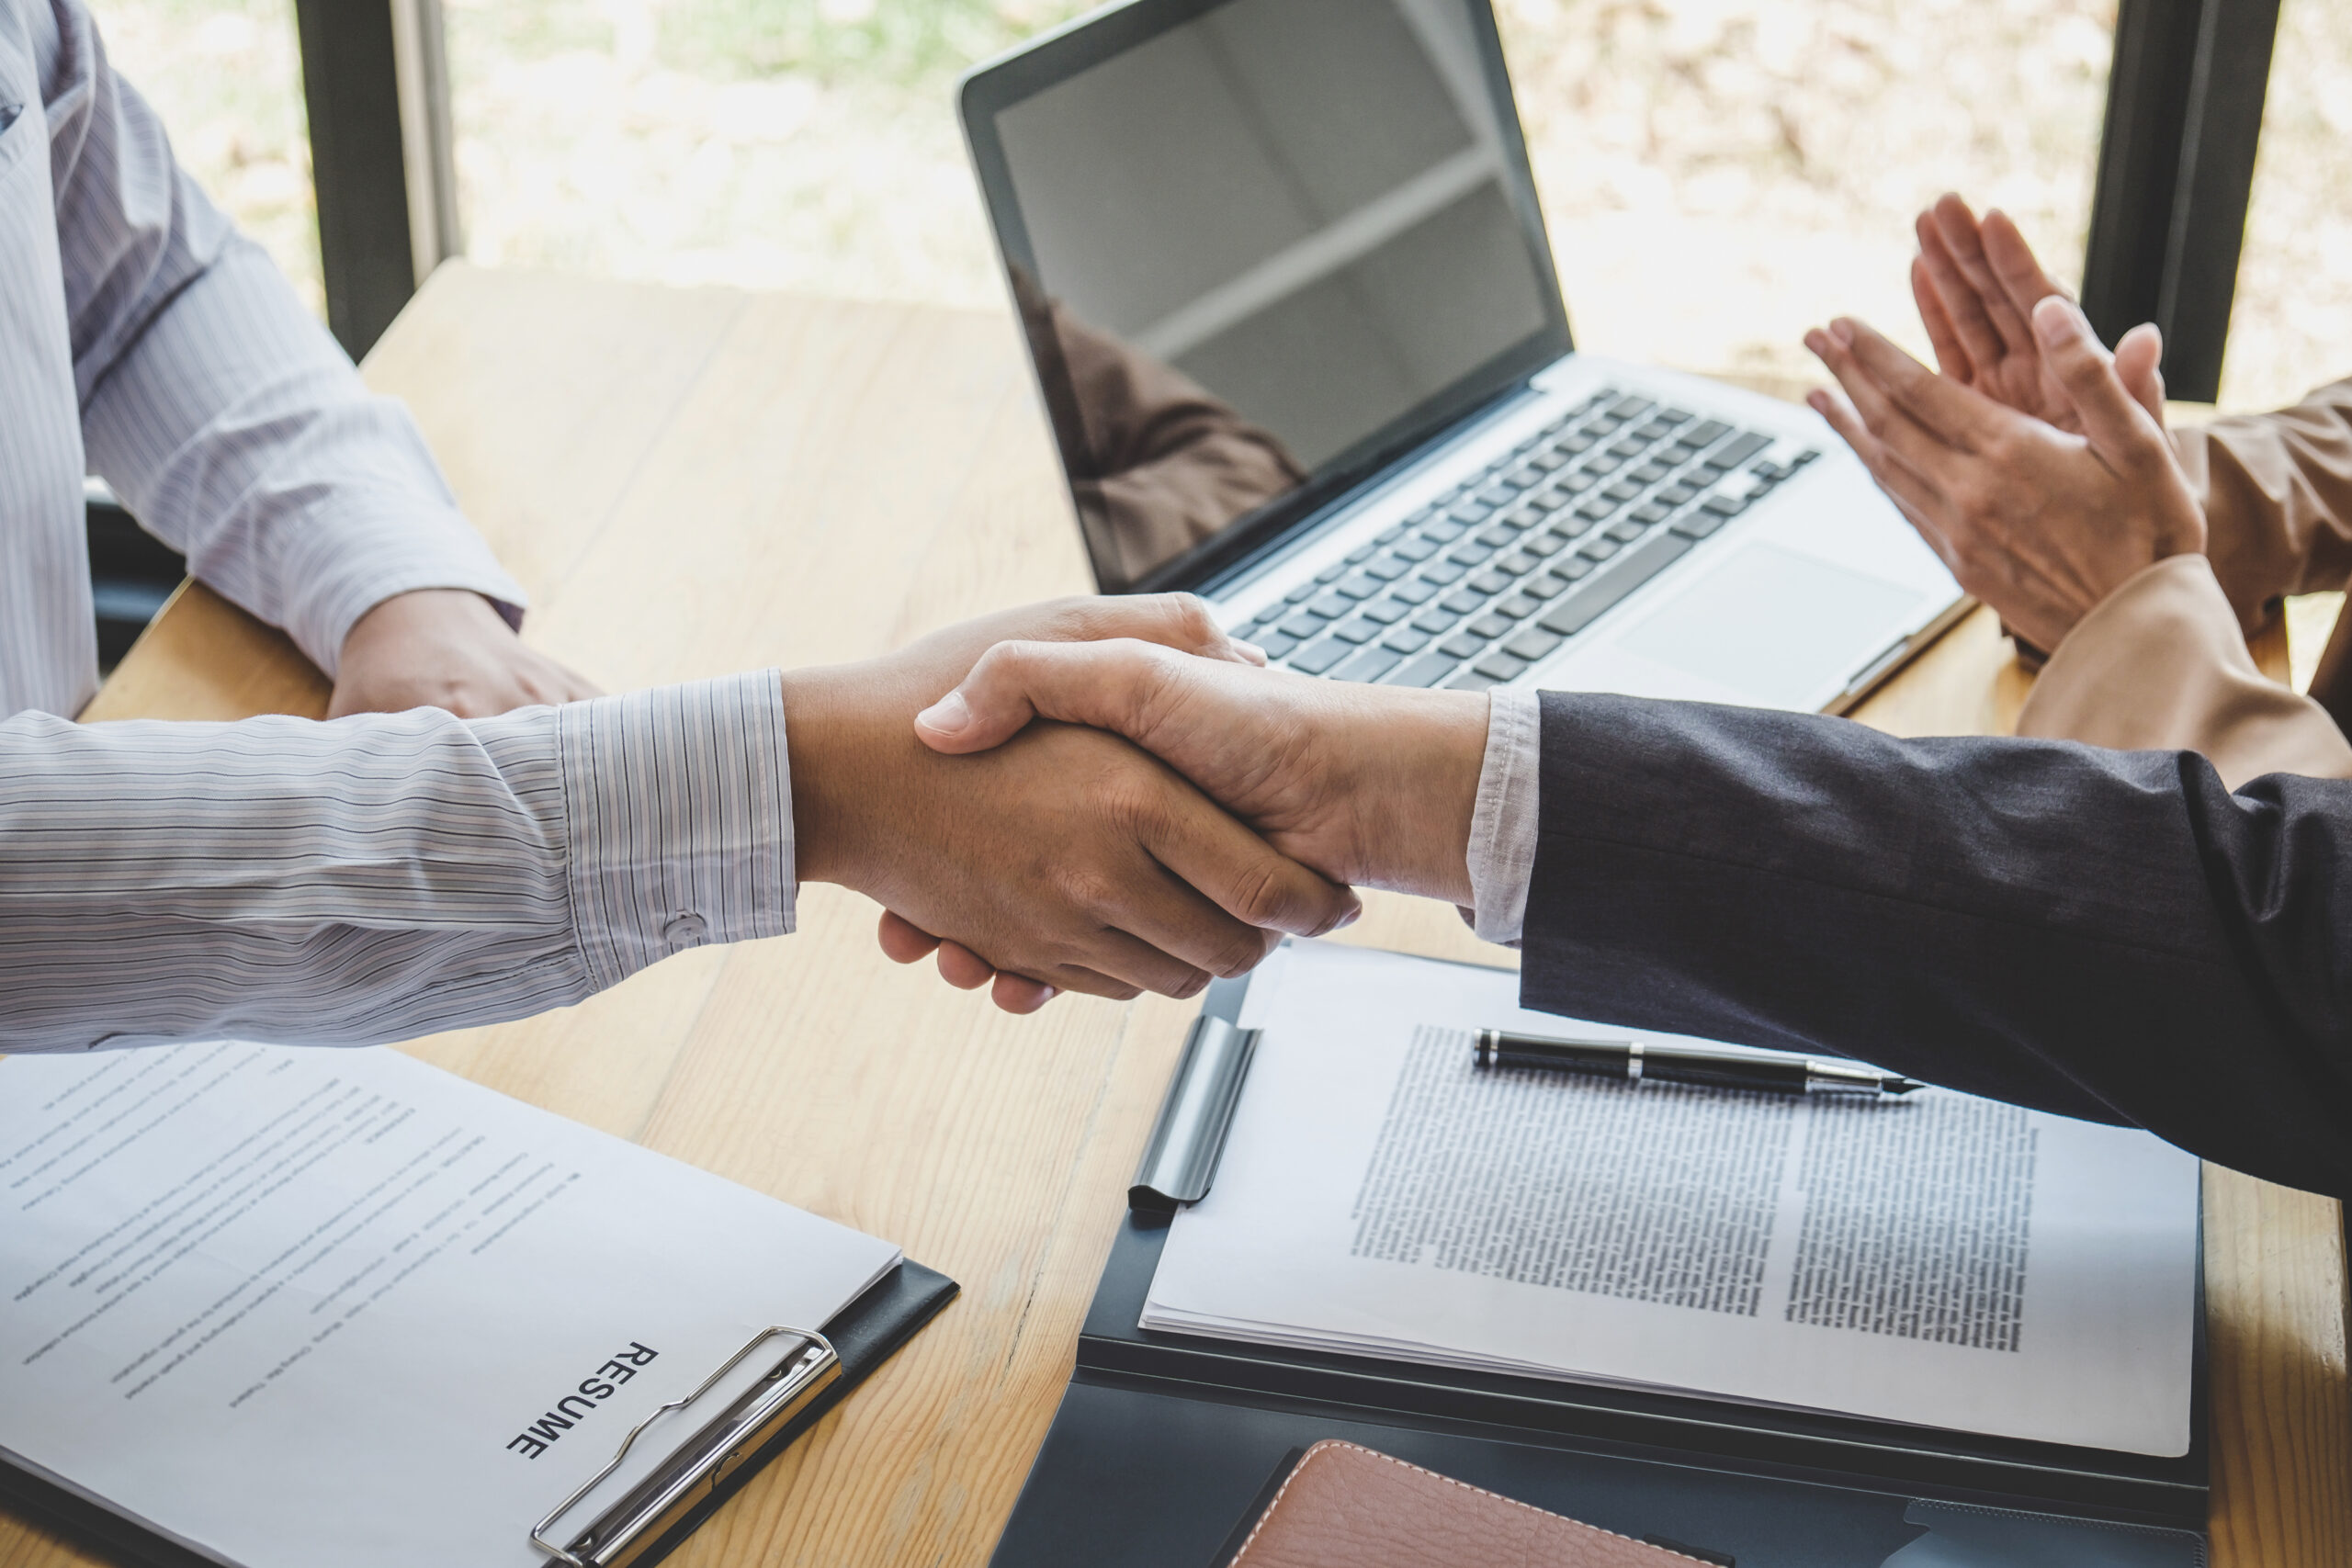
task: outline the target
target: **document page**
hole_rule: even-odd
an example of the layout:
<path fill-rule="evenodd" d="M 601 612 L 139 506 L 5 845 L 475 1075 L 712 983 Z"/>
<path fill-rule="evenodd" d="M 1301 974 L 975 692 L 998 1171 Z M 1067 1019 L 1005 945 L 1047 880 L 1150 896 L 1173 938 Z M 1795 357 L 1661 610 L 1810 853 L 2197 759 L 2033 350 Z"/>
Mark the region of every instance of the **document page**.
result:
<path fill-rule="evenodd" d="M 425 1563 L 537 1568 L 528 1529 L 612 1457 L 627 1430 L 660 1404 L 692 1391 L 754 1332 L 772 1325 L 819 1327 L 899 1260 L 896 1247 L 385 1050 L 318 1050 L 216 1043 L 82 1057 L 0 1060 L 0 1455 L 220 1562 L 253 1568 L 411 1568 Z M 650 1430 L 620 1487 L 716 1410 L 697 1405 Z M 745 1387 L 777 1359 L 749 1361 L 727 1387 Z"/>
<path fill-rule="evenodd" d="M 2200 1176 L 2197 1161 L 2144 1133 L 2057 1118 L 1932 1088 L 1884 1101 L 1639 1084 L 1474 1066 L 1471 1032 L 1485 1025 L 1564 1037 L 1702 1043 L 1520 1010 L 1516 975 L 1330 944 L 1291 943 L 1253 979 L 1240 1021 L 1263 1031 L 1211 1194 L 1174 1219 L 1140 1326 L 1803 1407 L 1999 1436 L 2171 1457 L 2188 1449 Z"/>

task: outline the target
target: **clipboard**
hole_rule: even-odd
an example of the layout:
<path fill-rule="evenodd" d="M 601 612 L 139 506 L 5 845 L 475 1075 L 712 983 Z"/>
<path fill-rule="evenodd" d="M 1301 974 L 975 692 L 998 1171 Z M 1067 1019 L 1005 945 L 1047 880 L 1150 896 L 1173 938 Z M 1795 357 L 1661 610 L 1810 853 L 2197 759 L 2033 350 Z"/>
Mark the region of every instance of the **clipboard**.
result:
<path fill-rule="evenodd" d="M 1075 1372 L 993 1559 L 993 1568 L 1211 1568 L 1229 1556 L 1236 1526 L 1254 1516 L 1297 1451 L 1324 1438 L 1340 1438 L 1555 1513 L 1737 1568 L 1876 1568 L 1950 1519 L 1995 1519 L 2021 1540 L 2074 1548 L 2089 1527 L 2119 1554 L 2104 1560 L 2061 1553 L 2046 1560 L 2165 1568 L 2204 1568 L 2209 1501 L 2206 1357 L 2200 1281 L 2188 1453 L 2159 1458 L 1988 1437 L 1833 1415 L 1158 1332 L 1137 1327 L 1174 1208 L 1208 1191 L 1255 1041 L 1237 1025 L 1249 979 L 1214 983 L 1177 1072 L 1078 1345 Z"/>
<path fill-rule="evenodd" d="M 668 1445 L 668 1457 L 648 1478 L 618 1499 L 585 1506 L 593 1481 L 568 1499 L 550 1497 L 546 1517 L 515 1521 L 518 1540 L 530 1536 L 555 1568 L 654 1568 L 729 1498 L 900 1348 L 955 1297 L 960 1287 L 946 1276 L 910 1260 L 899 1264 L 827 1323 L 813 1330 L 776 1326 L 758 1333 L 685 1398 L 662 1408 L 624 1438 L 612 1466 L 639 1441 Z M 31 1472 L 0 1464 L 0 1502 L 130 1568 L 220 1568 L 217 1562 Z M 725 1372 L 763 1353 L 775 1362 L 757 1384 L 718 1411 L 696 1407 Z"/>

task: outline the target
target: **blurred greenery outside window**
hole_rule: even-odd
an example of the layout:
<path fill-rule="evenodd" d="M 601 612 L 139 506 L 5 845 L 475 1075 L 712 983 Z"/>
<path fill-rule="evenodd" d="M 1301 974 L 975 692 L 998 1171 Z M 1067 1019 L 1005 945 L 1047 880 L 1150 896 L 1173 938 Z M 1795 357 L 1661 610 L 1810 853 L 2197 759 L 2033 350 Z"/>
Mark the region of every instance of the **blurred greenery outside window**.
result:
<path fill-rule="evenodd" d="M 1946 187 L 2010 209 L 2064 277 L 2079 268 L 2111 46 L 2115 0 L 1497 0 L 1578 344 L 1695 369 L 1811 380 L 1799 334 L 1835 312 L 1868 316 L 1925 352 L 1906 291 L 1911 214 Z M 465 243 L 471 260 L 684 285 L 718 283 L 1000 308 L 1001 288 L 952 109 L 952 82 L 962 69 L 1083 9 L 1075 0 L 445 0 Z M 2352 365 L 2352 11 L 2336 0 L 2286 0 L 2225 374 L 2226 404 L 2270 407 Z M 291 0 L 95 0 L 115 61 L 163 111 L 184 160 L 320 306 L 317 251 Z"/>

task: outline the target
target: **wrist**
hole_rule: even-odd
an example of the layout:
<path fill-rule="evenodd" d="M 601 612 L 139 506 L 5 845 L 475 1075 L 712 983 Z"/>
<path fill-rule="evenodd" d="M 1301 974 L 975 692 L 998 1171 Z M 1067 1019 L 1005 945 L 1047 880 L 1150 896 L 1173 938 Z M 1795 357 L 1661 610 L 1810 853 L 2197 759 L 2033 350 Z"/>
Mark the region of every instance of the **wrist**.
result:
<path fill-rule="evenodd" d="M 1382 691 L 1380 702 L 1363 704 L 1363 728 L 1355 773 L 1340 795 L 1354 815 L 1360 864 L 1353 881 L 1467 906 L 1473 900 L 1467 868 L 1469 842 L 1487 738 L 1489 700 L 1479 693 Z"/>

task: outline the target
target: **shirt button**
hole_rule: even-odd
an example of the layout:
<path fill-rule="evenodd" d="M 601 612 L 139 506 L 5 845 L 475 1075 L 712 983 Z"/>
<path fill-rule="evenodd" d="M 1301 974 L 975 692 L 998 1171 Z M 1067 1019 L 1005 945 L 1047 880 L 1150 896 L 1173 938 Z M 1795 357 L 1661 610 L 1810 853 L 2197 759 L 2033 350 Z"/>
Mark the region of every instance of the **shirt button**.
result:
<path fill-rule="evenodd" d="M 701 940 L 707 932 L 707 922 L 696 913 L 687 913 L 671 919 L 662 929 L 662 939 L 674 945 L 692 942 Z"/>

